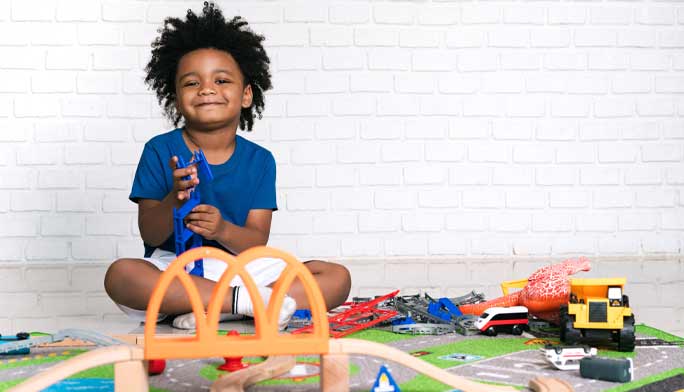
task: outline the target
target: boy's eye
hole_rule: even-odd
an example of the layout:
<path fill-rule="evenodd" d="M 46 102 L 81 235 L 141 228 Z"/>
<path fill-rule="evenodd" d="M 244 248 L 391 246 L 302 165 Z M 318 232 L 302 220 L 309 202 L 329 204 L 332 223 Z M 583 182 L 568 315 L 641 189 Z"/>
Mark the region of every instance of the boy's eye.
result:
<path fill-rule="evenodd" d="M 230 83 L 230 81 L 226 79 L 219 79 L 218 78 L 217 83 L 221 84 L 226 83 Z"/>
<path fill-rule="evenodd" d="M 198 84 L 196 81 L 191 81 L 184 83 L 184 86 L 194 86 Z"/>

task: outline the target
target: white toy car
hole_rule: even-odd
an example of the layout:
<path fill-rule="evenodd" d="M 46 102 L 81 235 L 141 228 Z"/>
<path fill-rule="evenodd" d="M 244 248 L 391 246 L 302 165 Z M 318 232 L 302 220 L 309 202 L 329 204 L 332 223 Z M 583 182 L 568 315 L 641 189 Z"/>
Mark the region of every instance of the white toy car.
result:
<path fill-rule="evenodd" d="M 545 358 L 557 368 L 561 370 L 578 370 L 580 365 L 580 360 L 586 357 L 597 356 L 597 349 L 587 346 L 561 346 L 547 345 L 541 350 L 544 352 Z"/>

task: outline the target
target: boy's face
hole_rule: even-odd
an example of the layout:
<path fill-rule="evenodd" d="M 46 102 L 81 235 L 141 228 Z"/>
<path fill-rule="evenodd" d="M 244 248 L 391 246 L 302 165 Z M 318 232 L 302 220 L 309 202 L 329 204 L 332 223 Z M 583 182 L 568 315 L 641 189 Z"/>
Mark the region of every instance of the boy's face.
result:
<path fill-rule="evenodd" d="M 199 49 L 188 53 L 181 58 L 176 75 L 176 107 L 185 119 L 186 126 L 196 129 L 215 129 L 229 126 L 236 130 L 239 121 L 241 109 L 249 107 L 252 102 L 252 93 L 251 86 L 244 86 L 244 78 L 237 63 L 230 54 L 224 51 L 213 49 Z"/>

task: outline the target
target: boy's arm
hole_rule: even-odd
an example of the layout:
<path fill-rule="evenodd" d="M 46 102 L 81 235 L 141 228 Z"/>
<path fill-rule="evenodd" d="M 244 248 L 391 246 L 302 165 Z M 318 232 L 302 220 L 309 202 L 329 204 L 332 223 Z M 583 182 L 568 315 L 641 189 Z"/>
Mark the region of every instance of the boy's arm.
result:
<path fill-rule="evenodd" d="M 268 209 L 251 209 L 248 214 L 244 227 L 236 225 L 223 219 L 220 212 L 215 206 L 200 204 L 194 208 L 186 217 L 186 224 L 189 229 L 195 233 L 200 235 L 206 239 L 217 241 L 225 248 L 237 254 L 251 247 L 262 245 L 266 245 L 269 236 L 272 214 L 272 210 Z"/>
<path fill-rule="evenodd" d="M 184 202 L 178 200 L 175 192 L 170 192 L 163 200 L 141 199 L 138 202 L 138 224 L 142 239 L 146 244 L 156 247 L 161 245 L 173 232 L 173 208 L 180 208 Z"/>
<path fill-rule="evenodd" d="M 268 209 L 253 209 L 249 211 L 244 228 L 224 220 L 225 226 L 217 240 L 222 245 L 236 254 L 255 246 L 266 245 L 268 241 L 272 217 L 272 210 Z"/>

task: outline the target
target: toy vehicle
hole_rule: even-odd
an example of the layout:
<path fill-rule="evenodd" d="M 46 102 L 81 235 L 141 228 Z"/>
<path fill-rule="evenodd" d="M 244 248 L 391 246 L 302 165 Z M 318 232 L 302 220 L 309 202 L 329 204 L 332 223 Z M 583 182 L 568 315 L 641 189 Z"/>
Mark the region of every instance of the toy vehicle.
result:
<path fill-rule="evenodd" d="M 616 342 L 619 350 L 624 352 L 633 351 L 635 346 L 634 323 L 634 317 L 632 311 L 629 307 L 629 298 L 623 294 L 623 288 L 626 282 L 625 278 L 614 278 L 604 279 L 589 278 L 587 279 L 571 279 L 570 284 L 571 293 L 568 305 L 560 307 L 560 339 L 567 344 L 573 345 L 585 338 L 596 340 L 602 340 Z"/>
<path fill-rule="evenodd" d="M 496 336 L 499 331 L 508 331 L 514 335 L 521 335 L 523 331 L 529 329 L 528 322 L 528 309 L 523 306 L 514 306 L 510 307 L 493 307 L 486 310 L 478 319 L 474 325 L 482 332 L 490 336 Z"/>
<path fill-rule="evenodd" d="M 623 383 L 632 381 L 634 378 L 632 358 L 615 358 L 593 357 L 581 359 L 579 368 L 581 377 L 600 380 Z"/>
<path fill-rule="evenodd" d="M 557 368 L 560 370 L 579 370 L 580 359 L 597 355 L 597 349 L 586 346 L 570 346 L 546 345 L 542 350 L 547 360 Z"/>

